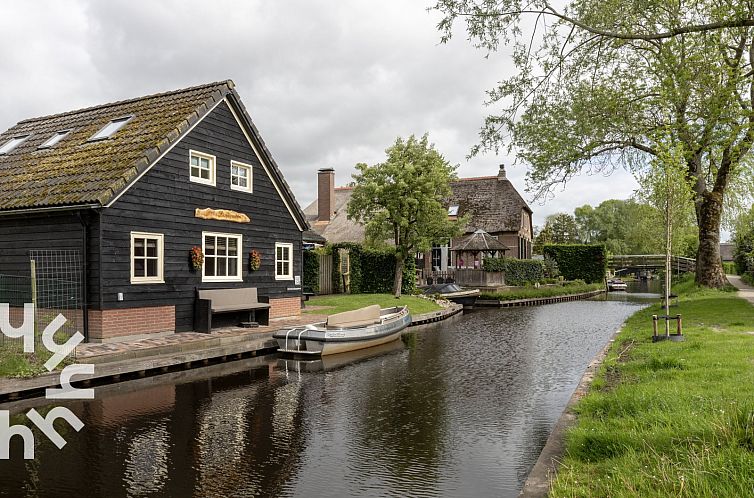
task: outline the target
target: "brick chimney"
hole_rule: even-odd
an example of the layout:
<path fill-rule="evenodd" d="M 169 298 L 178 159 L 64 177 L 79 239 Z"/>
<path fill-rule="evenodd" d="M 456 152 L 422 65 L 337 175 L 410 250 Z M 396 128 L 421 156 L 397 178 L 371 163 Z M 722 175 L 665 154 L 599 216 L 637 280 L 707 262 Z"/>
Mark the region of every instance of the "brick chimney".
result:
<path fill-rule="evenodd" d="M 503 180 L 507 179 L 506 174 L 505 165 L 500 163 L 498 177 L 499 180 Z"/>
<path fill-rule="evenodd" d="M 334 214 L 335 196 L 334 190 L 335 186 L 335 174 L 333 168 L 323 168 L 318 171 L 318 211 L 317 222 L 329 222 Z"/>

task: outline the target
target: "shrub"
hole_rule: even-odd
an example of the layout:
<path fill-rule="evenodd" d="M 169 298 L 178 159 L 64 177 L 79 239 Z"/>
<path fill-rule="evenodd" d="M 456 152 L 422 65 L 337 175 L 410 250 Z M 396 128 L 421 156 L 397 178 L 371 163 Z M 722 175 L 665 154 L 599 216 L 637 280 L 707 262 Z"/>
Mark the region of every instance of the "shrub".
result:
<path fill-rule="evenodd" d="M 505 272 L 505 282 L 509 285 L 524 285 L 541 281 L 545 278 L 544 265 L 542 261 L 532 260 L 524 260 L 509 258 L 486 258 L 483 262 L 483 269 L 486 271 L 500 271 Z"/>
<path fill-rule="evenodd" d="M 543 252 L 546 258 L 551 258 L 555 260 L 561 273 L 565 279 L 570 280 L 581 279 L 588 283 L 596 283 L 604 280 L 607 269 L 607 257 L 606 250 L 604 245 L 558 244 L 544 245 Z"/>
<path fill-rule="evenodd" d="M 317 293 L 319 290 L 319 275 L 320 271 L 319 258 L 319 254 L 313 250 L 305 250 L 303 256 L 303 286 L 313 292 Z"/>
<path fill-rule="evenodd" d="M 733 262 L 723 262 L 723 267 L 726 274 L 732 275 L 736 275 L 737 273 L 736 264 Z"/>
<path fill-rule="evenodd" d="M 379 250 L 363 248 L 360 244 L 348 243 L 340 243 L 327 247 L 333 257 L 332 279 L 334 293 L 344 292 L 340 268 L 340 248 L 349 250 L 350 268 L 350 293 L 355 294 L 364 293 L 368 294 L 391 293 L 393 287 L 395 272 L 395 249 Z M 406 258 L 403 272 L 402 293 L 411 294 L 415 289 L 415 266 L 412 258 Z"/>

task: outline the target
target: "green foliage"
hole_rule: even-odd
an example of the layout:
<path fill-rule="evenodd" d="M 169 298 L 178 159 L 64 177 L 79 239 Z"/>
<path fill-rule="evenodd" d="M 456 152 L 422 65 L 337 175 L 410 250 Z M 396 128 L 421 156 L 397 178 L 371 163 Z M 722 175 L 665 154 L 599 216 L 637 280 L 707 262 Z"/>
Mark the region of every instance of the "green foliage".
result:
<path fill-rule="evenodd" d="M 350 294 L 376 294 L 392 292 L 393 288 L 396 264 L 396 252 L 393 248 L 381 250 L 366 248 L 354 243 L 340 243 L 328 246 L 327 250 L 333 254 L 333 268 L 332 273 L 333 289 L 335 293 L 343 293 L 343 280 L 341 272 L 340 249 L 347 249 L 349 258 Z M 411 258 L 406 258 L 402 278 L 402 289 L 408 294 L 412 294 L 416 287 L 416 279 L 414 263 Z"/>
<path fill-rule="evenodd" d="M 308 311 L 304 310 L 305 313 L 320 314 L 324 314 L 328 315 L 345 311 L 350 311 L 374 304 L 378 304 L 383 308 L 407 305 L 412 315 L 422 314 L 438 310 L 442 308 L 432 300 L 406 295 L 397 300 L 392 294 L 381 293 L 383 294 L 356 294 L 342 295 L 344 294 L 316 296 L 310 299 L 309 304 L 318 307 L 322 306 L 327 308 Z"/>
<path fill-rule="evenodd" d="M 455 170 L 434 147 L 426 134 L 419 139 L 412 135 L 406 140 L 398 138 L 394 144 L 386 150 L 387 158 L 385 162 L 372 166 L 362 163 L 356 165 L 357 172 L 354 176 L 355 185 L 348 207 L 348 218 L 365 224 L 368 245 L 383 245 L 385 240 L 391 240 L 396 250 L 399 272 L 403 272 L 402 264 L 416 251 L 427 251 L 436 240 L 447 240 L 460 234 L 467 219 L 449 220 L 445 203 L 451 192 L 449 183 L 456 178 Z M 393 291 L 400 295 L 402 279 Z"/>
<path fill-rule="evenodd" d="M 574 217 L 565 213 L 556 213 L 547 217 L 544 226 L 536 235 L 533 244 L 532 251 L 537 254 L 542 254 L 542 249 L 545 244 L 564 244 L 577 243 L 580 241 L 579 236 L 579 228 Z"/>
<path fill-rule="evenodd" d="M 604 289 L 604 284 L 599 283 L 591 284 L 587 284 L 582 281 L 574 281 L 554 285 L 535 287 L 515 288 L 494 292 L 483 292 L 479 295 L 481 299 L 501 300 L 502 301 L 524 299 L 530 299 L 546 297 L 559 297 L 559 296 L 580 294 L 594 291 Z"/>
<path fill-rule="evenodd" d="M 743 276 L 749 273 L 754 273 L 754 206 L 749 211 L 739 216 L 735 224 L 733 238 L 734 246 L 734 261 L 736 269 L 736 273 Z"/>
<path fill-rule="evenodd" d="M 564 245 L 547 245 L 543 248 L 545 257 L 554 259 L 557 263 L 560 272 L 566 280 L 571 280 L 581 279 L 588 283 L 596 283 L 604 281 L 607 269 L 607 253 L 604 245 L 583 245 L 568 244 Z"/>
<path fill-rule="evenodd" d="M 303 284 L 304 288 L 309 289 L 313 292 L 317 293 L 319 290 L 319 275 L 320 271 L 319 258 L 319 254 L 313 250 L 305 250 L 303 254 Z"/>
<path fill-rule="evenodd" d="M 736 263 L 732 262 L 723 262 L 723 267 L 726 274 L 731 275 L 737 275 Z"/>
<path fill-rule="evenodd" d="M 483 269 L 486 271 L 501 271 L 505 273 L 505 284 L 515 286 L 533 283 L 540 282 L 545 278 L 544 265 L 542 261 L 521 259 L 505 258 L 485 258 L 483 261 Z"/>
<path fill-rule="evenodd" d="M 516 149 L 518 159 L 528 165 L 527 184 L 536 196 L 545 196 L 580 173 L 609 175 L 619 167 L 649 178 L 655 165 L 666 164 L 671 156 L 683 167 L 683 175 L 673 177 L 692 184 L 699 243 L 699 283 L 713 287 L 725 285 L 719 261 L 714 255 L 724 207 L 737 204 L 730 199 L 752 194 L 754 126 L 752 116 L 754 85 L 748 48 L 754 44 L 754 29 L 708 29 L 719 22 L 754 18 L 754 6 L 749 2 L 721 2 L 708 0 L 670 3 L 665 0 L 585 2 L 576 0 L 565 2 L 558 17 L 558 7 L 546 2 L 438 0 L 434 7 L 444 15 L 438 26 L 447 42 L 457 21 L 463 19 L 470 41 L 491 51 L 509 45 L 516 70 L 490 91 L 488 104 L 493 114 L 485 118 L 476 152 L 503 148 Z M 701 28 L 676 36 L 652 37 L 653 33 L 668 33 L 690 24 Z M 554 22 L 539 22 L 544 17 Z"/>

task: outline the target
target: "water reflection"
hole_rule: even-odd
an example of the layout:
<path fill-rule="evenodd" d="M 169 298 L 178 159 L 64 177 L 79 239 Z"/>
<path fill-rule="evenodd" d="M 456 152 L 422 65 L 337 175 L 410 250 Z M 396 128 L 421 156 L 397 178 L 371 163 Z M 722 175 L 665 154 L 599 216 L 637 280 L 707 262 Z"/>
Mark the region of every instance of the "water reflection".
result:
<path fill-rule="evenodd" d="M 336 496 L 359 495 L 443 496 L 515 496 L 590 359 L 636 307 L 637 303 L 611 300 L 571 302 L 533 308 L 476 311 L 455 322 L 405 336 L 405 340 L 371 351 L 301 363 L 272 357 L 251 359 L 97 388 L 95 401 L 66 404 L 87 424 L 81 433 L 66 434 L 69 444 L 61 451 L 39 437 L 35 462 L 20 460 L 20 444 L 13 447 L 14 460 L 0 464 L 0 495 L 5 496 L 248 496 Z"/>

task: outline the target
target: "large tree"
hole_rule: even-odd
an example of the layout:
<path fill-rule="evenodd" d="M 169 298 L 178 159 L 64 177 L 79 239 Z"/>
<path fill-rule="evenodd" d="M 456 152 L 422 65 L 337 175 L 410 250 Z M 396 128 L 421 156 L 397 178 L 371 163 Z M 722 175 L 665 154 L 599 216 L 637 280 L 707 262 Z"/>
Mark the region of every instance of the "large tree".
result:
<path fill-rule="evenodd" d="M 609 173 L 619 166 L 638 172 L 645 171 L 661 156 L 662 144 L 672 142 L 682 155 L 686 180 L 693 187 L 693 203 L 698 226 L 697 283 L 717 288 L 726 284 L 719 253 L 719 236 L 724 202 L 748 168 L 754 134 L 754 5 L 752 1 L 697 0 L 693 2 L 681 0 L 573 0 L 560 12 L 545 1 L 496 0 L 440 0 L 435 7 L 445 15 L 439 26 L 446 42 L 450 37 L 455 20 L 464 19 L 472 42 L 491 51 L 502 43 L 512 45 L 517 72 L 489 93 L 489 103 L 497 110 L 485 120 L 476 152 L 511 146 L 529 166 L 528 184 L 538 195 L 545 195 L 553 187 L 584 171 Z M 524 19 L 532 19 L 528 33 Z"/>
<path fill-rule="evenodd" d="M 385 162 L 372 166 L 362 163 L 355 165 L 358 173 L 354 174 L 354 189 L 348 207 L 348 217 L 364 224 L 366 228 L 367 242 L 379 245 L 390 239 L 396 248 L 396 271 L 393 291 L 396 297 L 400 297 L 403 271 L 405 259 L 416 252 L 428 250 L 433 243 L 445 241 L 461 233 L 466 219 L 449 220 L 446 200 L 451 195 L 450 182 L 456 178 L 455 169 L 429 142 L 428 134 L 418 139 L 412 135 L 407 139 L 398 138 L 394 144 L 386 150 L 387 158 Z"/>

